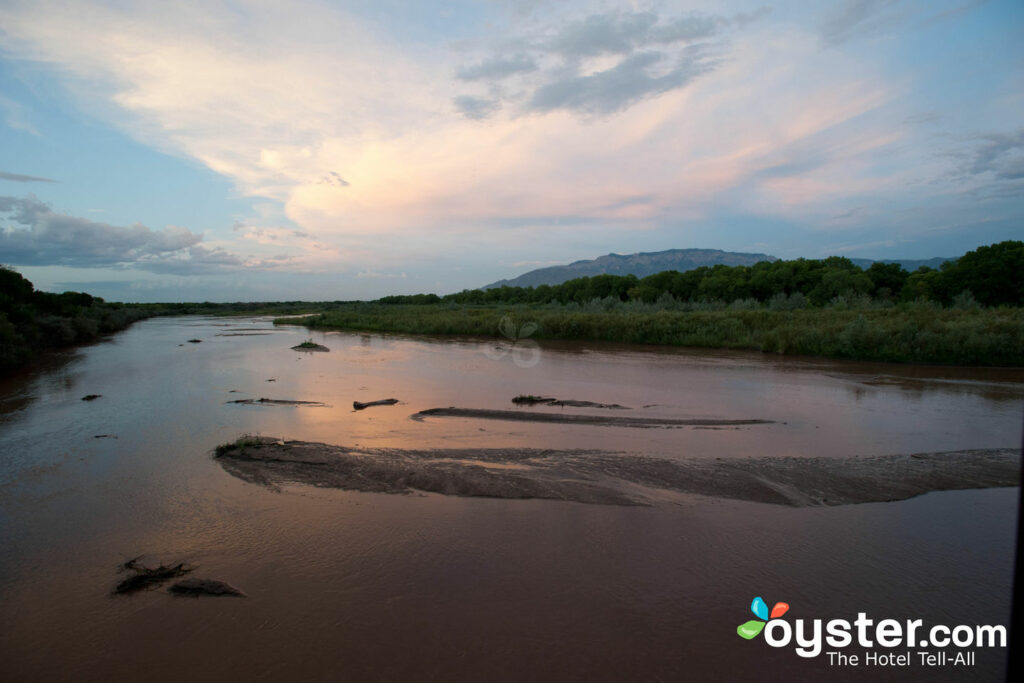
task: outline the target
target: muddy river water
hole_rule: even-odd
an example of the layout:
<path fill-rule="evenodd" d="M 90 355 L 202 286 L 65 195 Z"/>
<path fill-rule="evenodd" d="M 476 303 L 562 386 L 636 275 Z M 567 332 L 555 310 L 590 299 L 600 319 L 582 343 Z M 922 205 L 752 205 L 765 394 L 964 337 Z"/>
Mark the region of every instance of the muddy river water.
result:
<path fill-rule="evenodd" d="M 917 653 L 941 647 L 841 648 L 845 654 L 910 654 L 910 665 L 835 665 L 825 653 L 810 658 L 737 635 L 755 597 L 791 605 L 785 619 L 921 619 L 925 625 L 1008 624 L 1018 488 L 1005 486 L 931 492 L 894 502 L 795 507 L 724 496 L 646 490 L 642 505 L 464 496 L 414 490 L 399 494 L 246 478 L 213 457 L 213 448 L 247 434 L 382 452 L 429 451 L 442 465 L 469 458 L 477 468 L 519 473 L 518 460 L 486 461 L 491 450 L 596 452 L 628 466 L 631 458 L 697 464 L 785 458 L 843 459 L 1019 447 L 1024 406 L 1024 370 L 943 368 L 768 357 L 760 354 L 569 343 L 524 348 L 493 341 L 311 332 L 297 327 L 274 327 L 269 320 L 185 317 L 146 320 L 102 343 L 62 354 L 0 386 L 0 679 L 100 681 L 143 676 L 149 681 L 572 680 L 1002 680 L 1005 649 L 975 647 L 973 664 L 926 665 Z M 111 596 L 122 563 L 138 556 L 151 565 L 187 561 L 199 576 L 231 583 L 248 597 L 174 597 L 163 586 L 131 595 Z M 449 407 L 534 414 L 648 418 L 652 425 L 491 419 L 453 414 L 410 418 L 421 411 Z M 518 394 L 623 406 L 513 405 Z M 290 348 L 311 337 L 330 352 L 299 352 Z M 355 411 L 351 404 L 388 398 L 399 402 Z M 677 418 L 703 424 L 670 425 Z"/>

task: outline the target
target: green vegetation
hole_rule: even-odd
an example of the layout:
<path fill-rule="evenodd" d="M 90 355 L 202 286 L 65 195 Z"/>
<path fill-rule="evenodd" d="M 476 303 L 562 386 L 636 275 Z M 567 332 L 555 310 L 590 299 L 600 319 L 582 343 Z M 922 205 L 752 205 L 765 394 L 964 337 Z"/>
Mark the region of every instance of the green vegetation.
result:
<path fill-rule="evenodd" d="M 973 300 L 984 306 L 1024 306 L 1024 241 L 1008 241 L 993 245 L 981 247 L 945 264 L 939 270 L 923 267 L 910 274 L 898 264 L 873 263 L 866 271 L 844 257 L 831 257 L 821 260 L 764 261 L 751 266 L 724 266 L 703 267 L 684 272 L 666 271 L 645 277 L 606 275 L 573 279 L 559 285 L 532 287 L 500 287 L 487 290 L 467 290 L 441 297 L 435 294 L 382 297 L 377 303 L 423 305 L 441 303 L 472 304 L 587 304 L 595 300 L 612 299 L 669 305 L 673 303 L 730 302 L 769 304 L 775 309 L 820 307 L 843 302 L 862 303 L 866 296 L 876 303 L 892 303 L 928 300 L 947 306 L 956 303 L 958 297 L 967 302 Z"/>
<path fill-rule="evenodd" d="M 864 270 L 845 258 L 764 262 L 749 266 L 714 266 L 683 272 L 667 271 L 646 277 L 605 275 L 571 280 L 560 285 L 469 290 L 443 296 L 424 294 L 385 297 L 375 302 L 268 302 L 133 304 L 109 303 L 85 293 L 54 294 L 36 291 L 29 280 L 0 265 L 0 376 L 26 364 L 43 351 L 92 341 L 142 318 L 165 315 L 292 315 L 321 312 L 307 318 L 276 319 L 277 323 L 298 323 L 314 328 L 425 334 L 496 336 L 553 339 L 580 339 L 634 343 L 762 350 L 766 352 L 889 361 L 1024 366 L 1024 241 L 1008 241 L 975 249 L 937 269 L 923 267 L 910 274 L 897 264 L 876 263 Z M 311 338 L 298 347 L 317 348 Z"/>
<path fill-rule="evenodd" d="M 976 365 L 1024 365 L 1024 308 L 969 309 L 943 308 L 927 303 L 898 304 L 887 307 L 833 307 L 816 309 L 772 310 L 766 307 L 742 311 L 723 305 L 722 310 L 645 310 L 644 305 L 625 304 L 598 311 L 568 306 L 520 306 L 512 308 L 472 306 L 351 304 L 334 311 L 302 320 L 310 328 L 445 335 L 499 336 L 499 320 L 509 314 L 516 322 L 534 322 L 539 326 L 534 339 L 576 339 L 628 343 L 759 350 L 773 353 L 891 361 Z"/>
<path fill-rule="evenodd" d="M 0 375 L 4 375 L 25 364 L 44 350 L 89 342 L 105 334 L 123 329 L 133 322 L 153 315 L 152 309 L 108 302 L 85 293 L 71 292 L 56 294 L 36 291 L 32 283 L 13 270 L 0 266 Z"/>
<path fill-rule="evenodd" d="M 257 316 L 268 315 L 283 316 L 308 314 L 346 303 L 342 301 L 317 302 L 287 301 L 284 302 L 195 302 L 130 304 L 131 306 L 147 311 L 153 316 L 203 315 L 213 316 Z"/>
<path fill-rule="evenodd" d="M 243 449 L 249 447 L 253 448 L 262 446 L 264 442 L 261 437 L 249 434 L 240 437 L 233 442 L 229 442 L 224 444 L 218 445 L 215 450 L 216 456 L 221 456 L 237 449 Z"/>
<path fill-rule="evenodd" d="M 316 343 L 310 338 L 293 348 L 308 348 L 313 349 L 320 348 L 320 345 Z"/>
<path fill-rule="evenodd" d="M 372 303 L 348 303 L 300 321 L 309 328 L 448 335 L 508 336 L 499 321 L 509 315 L 512 330 L 536 324 L 535 339 L 579 339 L 614 342 L 760 350 L 764 352 L 871 360 L 972 365 L 1024 365 L 1024 242 L 1011 241 L 977 249 L 937 270 L 924 268 L 909 274 L 897 264 L 875 263 L 865 271 L 844 258 L 766 262 L 750 266 L 717 266 L 684 272 L 668 271 L 647 277 L 603 275 L 567 281 L 563 285 L 466 291 L 442 297 L 432 294 L 386 297 Z"/>
<path fill-rule="evenodd" d="M 135 321 L 156 316 L 197 314 L 212 315 L 287 315 L 307 313 L 343 303 L 315 304 L 306 302 L 188 303 L 134 304 L 111 303 L 82 292 L 49 293 L 35 290 L 32 283 L 14 270 L 0 265 L 0 377 L 28 364 L 47 350 L 67 347 L 94 341 L 107 334 L 124 329 Z"/>

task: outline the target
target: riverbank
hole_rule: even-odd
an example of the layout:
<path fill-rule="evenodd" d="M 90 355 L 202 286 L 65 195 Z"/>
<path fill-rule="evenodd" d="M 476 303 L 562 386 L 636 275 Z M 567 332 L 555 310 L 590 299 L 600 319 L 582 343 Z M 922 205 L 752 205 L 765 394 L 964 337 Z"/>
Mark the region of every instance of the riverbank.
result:
<path fill-rule="evenodd" d="M 885 308 L 843 309 L 678 311 L 617 309 L 596 312 L 575 310 L 559 305 L 478 306 L 449 304 L 398 304 L 351 303 L 338 305 L 331 311 L 305 318 L 275 319 L 275 324 L 301 324 L 310 329 L 494 337 L 512 342 L 527 339 L 562 339 L 762 351 L 766 353 L 878 361 L 976 366 L 1024 366 L 1024 349 L 1018 341 L 1024 337 L 1024 308 L 1014 307 L 962 309 L 943 308 L 925 304 L 903 304 Z"/>

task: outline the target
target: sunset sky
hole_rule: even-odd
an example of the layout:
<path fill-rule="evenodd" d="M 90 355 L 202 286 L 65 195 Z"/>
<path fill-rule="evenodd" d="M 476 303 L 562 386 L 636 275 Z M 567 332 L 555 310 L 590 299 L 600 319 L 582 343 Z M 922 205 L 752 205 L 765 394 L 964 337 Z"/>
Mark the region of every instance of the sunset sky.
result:
<path fill-rule="evenodd" d="M 983 244 L 1024 236 L 1024 2 L 856 0 L 844 2 L 626 2 L 303 0 L 132 2 L 0 0 L 0 259 L 48 291 L 79 290 L 124 301 L 346 299 L 476 287 L 538 267 L 606 254 L 698 247 L 816 258 L 833 254 L 873 258 L 953 256 Z"/>

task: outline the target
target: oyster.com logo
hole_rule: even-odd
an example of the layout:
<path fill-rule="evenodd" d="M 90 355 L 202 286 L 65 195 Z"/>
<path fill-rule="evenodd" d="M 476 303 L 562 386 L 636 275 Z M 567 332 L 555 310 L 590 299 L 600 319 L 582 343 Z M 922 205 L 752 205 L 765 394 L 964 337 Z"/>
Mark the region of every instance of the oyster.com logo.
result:
<path fill-rule="evenodd" d="M 755 620 L 750 620 L 737 627 L 737 633 L 743 638 L 749 640 L 754 638 L 761 633 L 768 621 L 783 616 L 790 608 L 788 604 L 784 602 L 777 602 L 769 613 L 767 605 L 762 597 L 757 597 L 752 601 L 751 608 L 751 612 L 759 618 Z"/>
<path fill-rule="evenodd" d="M 483 353 L 492 360 L 500 360 L 510 354 L 516 367 L 527 369 L 536 366 L 540 360 L 540 348 L 537 342 L 528 338 L 539 328 L 535 322 L 526 322 L 519 326 L 510 315 L 504 315 L 499 322 L 498 330 L 510 343 L 503 344 L 492 347 L 488 345 L 483 348 Z"/>
<path fill-rule="evenodd" d="M 873 619 L 864 611 L 857 612 L 855 618 L 811 619 L 799 618 L 793 621 L 781 618 L 791 609 L 788 603 L 778 601 L 770 611 L 763 597 L 756 597 L 749 608 L 756 618 L 737 626 L 737 635 L 749 641 L 764 633 L 763 642 L 773 648 L 793 647 L 796 654 L 804 658 L 813 658 L 824 654 L 830 665 L 847 667 L 866 666 L 906 667 L 917 665 L 924 667 L 969 667 L 975 665 L 978 651 L 1007 647 L 1007 630 L 1005 626 L 989 624 L 926 625 L 924 619 Z M 851 646 L 860 651 L 850 651 Z"/>

